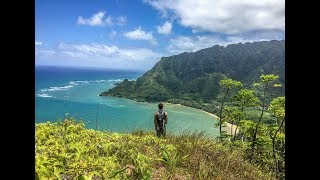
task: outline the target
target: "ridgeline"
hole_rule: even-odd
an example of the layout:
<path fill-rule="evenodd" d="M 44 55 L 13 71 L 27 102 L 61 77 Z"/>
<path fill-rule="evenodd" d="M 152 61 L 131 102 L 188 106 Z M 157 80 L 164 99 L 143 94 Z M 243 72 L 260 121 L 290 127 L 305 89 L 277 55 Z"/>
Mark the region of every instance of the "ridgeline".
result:
<path fill-rule="evenodd" d="M 153 102 L 163 101 L 172 103 L 185 105 L 191 107 L 202 109 L 208 112 L 215 113 L 218 111 L 217 106 L 217 101 L 223 95 L 223 90 L 219 84 L 220 79 L 231 78 L 243 82 L 245 87 L 251 87 L 259 78 L 261 74 L 278 74 L 280 77 L 278 83 L 284 85 L 280 88 L 275 89 L 269 92 L 275 96 L 284 95 L 285 73 L 285 41 L 271 40 L 273 41 L 266 41 L 241 44 L 243 43 L 229 45 L 225 47 L 216 45 L 212 47 L 189 53 L 183 53 L 168 57 L 163 57 L 152 69 L 148 71 L 141 77 L 134 81 L 125 80 L 117 85 L 113 88 L 101 93 L 100 96 L 112 96 L 128 98 L 138 101 Z"/>

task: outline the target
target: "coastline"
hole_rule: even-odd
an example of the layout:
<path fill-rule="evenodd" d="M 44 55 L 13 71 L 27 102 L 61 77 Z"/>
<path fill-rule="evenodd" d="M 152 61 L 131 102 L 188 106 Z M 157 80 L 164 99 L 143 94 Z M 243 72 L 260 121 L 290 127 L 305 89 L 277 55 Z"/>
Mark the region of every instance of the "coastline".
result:
<path fill-rule="evenodd" d="M 233 124 L 226 122 L 224 124 L 225 126 L 221 128 L 225 131 L 226 131 L 227 134 L 231 135 L 231 126 L 232 128 L 232 133 L 233 135 L 235 132 L 235 130 L 237 126 L 235 125 L 233 125 L 233 128 L 232 125 Z M 201 111 L 209 115 L 210 116 L 214 117 L 214 118 L 218 119 L 220 118 L 216 115 L 208 112 L 201 109 L 194 108 L 192 109 L 196 109 Z M 179 104 L 175 104 L 167 102 L 164 103 L 168 104 L 182 106 L 190 108 L 193 108 L 188 106 L 187 106 Z M 239 132 L 239 127 L 237 130 L 237 135 Z"/>
<path fill-rule="evenodd" d="M 233 124 L 226 122 L 224 124 L 225 126 L 221 128 L 227 132 L 227 134 L 231 135 L 231 126 L 232 128 L 232 135 L 235 133 L 235 130 L 237 126 L 235 125 L 233 125 L 233 128 L 232 125 Z M 219 119 L 220 118 L 216 115 L 202 110 L 200 110 L 211 116 L 217 118 L 215 119 Z M 239 127 L 237 130 L 237 135 L 239 132 Z"/>
<path fill-rule="evenodd" d="M 224 122 L 224 126 L 222 128 L 224 132 L 225 130 L 228 135 L 231 135 L 231 126 L 232 128 L 232 135 L 233 135 L 237 126 L 227 122 Z M 218 119 L 220 118 L 216 115 L 208 112 L 201 109 L 199 109 L 187 106 L 180 104 L 174 104 L 169 102 L 165 102 L 165 101 L 162 103 L 173 105 L 181 106 L 185 107 L 199 110 L 217 119 Z M 136 99 L 132 99 L 124 97 L 120 97 L 120 98 L 124 98 L 132 100 L 136 102 L 143 103 L 150 103 L 145 101 L 140 101 Z M 239 132 L 239 127 L 237 130 L 237 135 Z M 116 95 L 115 97 L 117 97 Z"/>

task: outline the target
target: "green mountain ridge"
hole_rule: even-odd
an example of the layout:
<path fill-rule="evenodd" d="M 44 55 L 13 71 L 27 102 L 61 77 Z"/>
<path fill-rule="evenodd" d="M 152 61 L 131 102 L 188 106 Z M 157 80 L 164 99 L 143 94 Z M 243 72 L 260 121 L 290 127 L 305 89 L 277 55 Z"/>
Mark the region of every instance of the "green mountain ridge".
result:
<path fill-rule="evenodd" d="M 189 53 L 185 52 L 180 54 L 167 57 L 162 57 L 160 61 L 150 70 L 146 72 L 143 76 L 134 81 L 125 80 L 113 88 L 100 94 L 102 96 L 114 96 L 127 98 L 139 101 L 155 102 L 164 101 L 181 104 L 205 110 L 214 113 L 216 105 L 215 103 L 222 94 L 222 90 L 218 82 L 224 78 L 231 78 L 242 82 L 248 87 L 258 80 L 261 74 L 267 74 L 271 73 L 280 75 L 279 81 L 283 86 L 271 92 L 275 95 L 284 95 L 285 73 L 285 40 L 273 40 L 271 41 L 265 41 L 250 43 L 244 43 L 232 44 L 225 47 L 216 45 L 212 47 Z"/>

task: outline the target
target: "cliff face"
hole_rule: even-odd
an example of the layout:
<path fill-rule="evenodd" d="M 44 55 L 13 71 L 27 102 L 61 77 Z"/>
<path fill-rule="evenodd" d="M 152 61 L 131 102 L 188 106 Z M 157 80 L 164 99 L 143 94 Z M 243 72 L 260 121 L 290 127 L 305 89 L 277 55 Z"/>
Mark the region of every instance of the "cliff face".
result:
<path fill-rule="evenodd" d="M 265 74 L 272 73 L 280 75 L 279 81 L 284 85 L 285 81 L 285 40 L 279 41 L 268 41 L 240 44 L 234 44 L 224 47 L 216 45 L 210 48 L 203 49 L 193 53 L 184 53 L 168 57 L 163 57 L 155 66 L 136 81 L 130 81 L 126 80 L 119 84 L 114 88 L 100 94 L 103 95 L 109 95 L 123 97 L 145 101 L 165 101 L 171 99 L 175 99 L 192 100 L 208 102 L 217 98 L 221 92 L 221 89 L 218 82 L 223 78 L 228 77 L 243 82 L 245 86 L 250 86 L 254 81 L 258 80 L 261 74 Z M 275 94 L 280 95 L 284 95 L 284 86 L 273 92 Z"/>

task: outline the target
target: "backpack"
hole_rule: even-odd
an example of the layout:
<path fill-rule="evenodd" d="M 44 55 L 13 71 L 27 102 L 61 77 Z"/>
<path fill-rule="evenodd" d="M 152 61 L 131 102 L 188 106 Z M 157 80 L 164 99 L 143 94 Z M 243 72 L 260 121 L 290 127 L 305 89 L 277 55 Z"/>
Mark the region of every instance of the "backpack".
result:
<path fill-rule="evenodd" d="M 156 116 L 157 122 L 157 123 L 160 127 L 164 127 L 165 115 L 165 111 L 161 110 L 159 110 Z"/>

